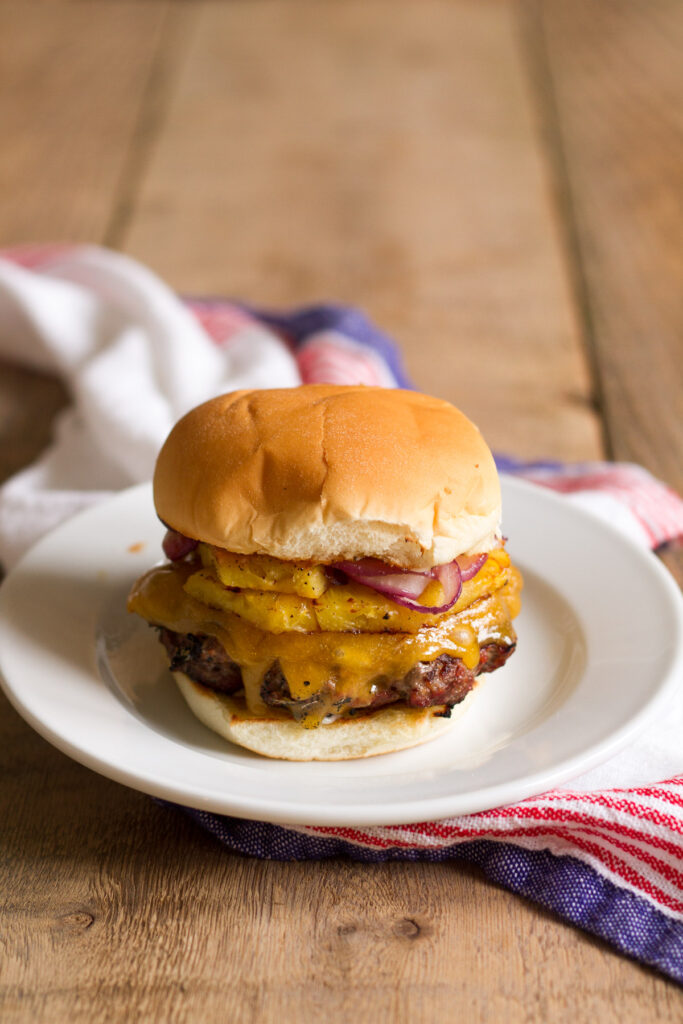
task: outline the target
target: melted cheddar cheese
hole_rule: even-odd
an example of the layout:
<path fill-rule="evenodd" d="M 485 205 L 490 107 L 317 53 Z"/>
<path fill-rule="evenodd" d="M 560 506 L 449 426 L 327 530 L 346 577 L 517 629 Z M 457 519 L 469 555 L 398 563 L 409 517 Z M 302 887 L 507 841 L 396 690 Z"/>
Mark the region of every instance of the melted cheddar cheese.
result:
<path fill-rule="evenodd" d="M 421 620 L 397 632 L 399 619 L 395 618 L 379 632 L 364 626 L 357 632 L 361 619 L 336 613 L 343 626 L 328 631 L 320 623 L 314 600 L 312 629 L 263 629 L 238 612 L 248 610 L 252 594 L 265 593 L 271 603 L 267 614 L 280 621 L 287 616 L 277 604 L 288 607 L 286 598 L 308 601 L 295 595 L 242 590 L 233 592 L 240 600 L 233 603 L 207 602 L 201 586 L 193 594 L 192 580 L 206 572 L 190 562 L 154 568 L 134 584 L 127 607 L 152 624 L 180 633 L 206 634 L 218 638 L 229 657 L 241 666 L 247 707 L 254 715 L 270 713 L 259 694 L 266 672 L 277 663 L 285 676 L 293 700 L 302 700 L 317 694 L 320 698 L 301 724 L 317 726 L 325 715 L 343 713 L 345 707 L 367 702 L 388 680 L 402 678 L 419 662 L 431 662 L 444 653 L 462 660 L 470 670 L 479 663 L 480 645 L 486 642 L 514 643 L 515 635 L 510 616 L 518 601 L 521 578 L 502 551 L 487 560 L 488 571 L 477 584 L 478 575 L 470 582 L 470 603 L 458 609 L 463 596 L 452 610 L 439 616 L 423 615 L 398 608 Z M 345 591 L 346 587 L 332 584 L 325 593 Z M 255 600 L 263 622 L 264 605 Z M 375 594 L 382 608 L 387 599 Z"/>

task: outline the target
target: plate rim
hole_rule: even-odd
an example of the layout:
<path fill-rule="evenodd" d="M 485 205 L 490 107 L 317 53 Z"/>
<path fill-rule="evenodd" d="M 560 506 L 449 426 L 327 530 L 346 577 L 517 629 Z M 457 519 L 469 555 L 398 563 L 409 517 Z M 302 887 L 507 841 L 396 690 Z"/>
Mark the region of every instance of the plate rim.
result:
<path fill-rule="evenodd" d="M 584 751 L 521 778 L 465 792 L 429 798 L 404 804 L 405 810 L 390 804 L 383 812 L 377 804 L 353 808 L 348 804 L 317 805 L 315 810 L 271 796 L 265 799 L 233 794 L 197 793 L 196 786 L 165 782 L 158 773 L 149 772 L 145 775 L 79 748 L 49 723 L 37 716 L 21 699 L 20 689 L 11 683 L 4 668 L 4 655 L 0 647 L 0 685 L 14 708 L 37 733 L 72 759 L 108 778 L 141 792 L 181 805 L 207 811 L 274 823 L 316 827 L 359 827 L 397 825 L 436 820 L 489 810 L 538 795 L 606 761 L 621 750 L 655 718 L 677 688 L 679 673 L 683 675 L 683 601 L 675 580 L 653 553 L 613 527 L 591 509 L 568 503 L 566 497 L 540 485 L 511 475 L 500 474 L 504 489 L 512 488 L 570 510 L 571 514 L 591 521 L 591 526 L 618 538 L 635 557 L 648 565 L 673 613 L 677 628 L 668 664 L 655 690 L 630 718 L 607 736 Z M 150 483 L 142 483 L 116 493 L 109 499 L 86 508 L 56 527 L 37 542 L 8 574 L 0 587 L 0 636 L 6 630 L 5 610 L 16 582 L 40 554 L 42 547 L 53 544 L 61 531 L 105 506 L 134 499 L 137 494 L 150 490 Z M 153 728 L 127 710 L 130 718 L 143 733 Z M 97 683 L 107 686 L 96 672 Z M 165 737 L 167 743 L 174 744 L 173 738 Z"/>

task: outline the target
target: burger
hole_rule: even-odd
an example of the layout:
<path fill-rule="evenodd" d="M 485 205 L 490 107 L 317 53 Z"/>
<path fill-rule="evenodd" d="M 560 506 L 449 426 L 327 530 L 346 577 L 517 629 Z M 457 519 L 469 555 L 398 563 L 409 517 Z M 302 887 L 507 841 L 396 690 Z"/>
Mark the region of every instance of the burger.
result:
<path fill-rule="evenodd" d="M 521 574 L 511 565 L 500 530 L 500 486 L 493 458 L 478 429 L 450 403 L 417 392 L 361 386 L 305 385 L 298 388 L 240 391 L 217 397 L 192 410 L 174 426 L 158 457 L 154 477 L 154 506 L 167 531 L 162 547 L 167 559 L 135 582 L 127 606 L 157 630 L 176 682 L 188 706 L 202 722 L 233 743 L 269 757 L 297 760 L 338 760 L 391 752 L 429 740 L 447 730 L 477 686 L 479 677 L 501 667 L 516 648 L 512 619 L 519 609 Z"/>

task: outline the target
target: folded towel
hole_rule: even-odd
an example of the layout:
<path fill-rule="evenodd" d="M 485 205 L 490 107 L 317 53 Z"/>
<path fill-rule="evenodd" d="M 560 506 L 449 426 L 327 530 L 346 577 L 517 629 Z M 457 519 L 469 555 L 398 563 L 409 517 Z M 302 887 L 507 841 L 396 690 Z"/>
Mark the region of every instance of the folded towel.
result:
<path fill-rule="evenodd" d="M 410 387 L 394 344 L 355 310 L 326 304 L 280 315 L 221 300 L 179 300 L 153 273 L 126 257 L 94 247 L 51 246 L 8 251 L 0 261 L 0 356 L 60 374 L 73 395 L 73 406 L 60 416 L 55 443 L 37 462 L 0 487 L 0 559 L 9 568 L 34 540 L 69 515 L 122 487 L 150 478 L 156 452 L 175 419 L 200 401 L 236 387 L 287 386 L 319 381 Z M 363 829 L 283 826 L 240 820 L 184 809 L 228 846 L 249 855 L 277 859 L 314 859 L 341 854 L 361 860 L 456 858 L 478 863 L 491 879 L 550 908 L 619 948 L 683 982 L 683 698 L 624 751 L 571 784 L 512 806 L 437 822 Z M 523 463 L 499 456 L 499 467 L 565 494 L 567 499 L 589 507 L 651 549 L 683 536 L 683 501 L 641 468 L 634 465 Z"/>

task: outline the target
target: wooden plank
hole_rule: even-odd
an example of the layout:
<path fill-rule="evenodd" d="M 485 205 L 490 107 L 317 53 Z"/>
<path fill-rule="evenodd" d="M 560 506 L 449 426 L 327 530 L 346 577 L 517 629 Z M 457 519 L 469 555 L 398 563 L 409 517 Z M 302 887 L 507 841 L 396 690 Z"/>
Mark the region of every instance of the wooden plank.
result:
<path fill-rule="evenodd" d="M 683 492 L 683 287 L 681 175 L 683 167 L 683 7 L 678 0 L 633 0 L 605 3 L 577 0 L 570 3 L 541 4 L 538 8 L 559 135 L 558 139 L 569 188 L 568 198 L 576 227 L 575 239 L 582 266 L 587 333 L 594 348 L 610 449 L 614 457 L 641 463 Z"/>
<path fill-rule="evenodd" d="M 38 241 L 103 241 L 116 210 L 118 195 L 129 172 L 130 147 L 135 139 L 143 98 L 150 80 L 169 7 L 167 2 L 140 5 L 129 0 L 119 0 L 115 3 L 45 5 L 6 0 L 0 3 L 0 39 L 3 45 L 0 66 L 0 118 L 3 140 L 0 150 L 0 247 Z"/>
<path fill-rule="evenodd" d="M 683 7 L 675 0 L 597 4 L 589 0 L 573 3 L 529 4 L 525 19 L 526 35 L 535 54 L 538 95 L 543 98 L 560 189 L 564 191 L 570 245 L 575 251 L 577 292 L 583 312 L 584 329 L 594 367 L 608 450 L 614 458 L 641 463 L 679 492 L 683 492 L 683 292 L 681 169 L 683 165 L 683 67 L 680 56 L 683 39 Z M 662 552 L 664 562 L 683 586 L 683 551 Z"/>
<path fill-rule="evenodd" d="M 54 418 L 68 403 L 68 396 L 64 387 L 58 379 L 48 374 L 40 374 L 22 367 L 7 364 L 0 361 L 0 483 L 36 459 L 51 441 Z M 3 571 L 0 563 L 0 580 Z"/>
<path fill-rule="evenodd" d="M 473 416 L 495 447 L 522 455 L 580 458 L 599 454 L 598 432 L 546 179 L 509 6 L 496 3 L 393 5 L 390 21 L 385 3 L 326 4 L 265 2 L 257 4 L 204 5 L 151 163 L 125 244 L 126 250 L 155 266 L 176 287 L 187 292 L 229 294 L 263 304 L 286 305 L 329 298 L 361 306 L 403 343 L 410 372 L 420 387 L 454 400 Z"/>

